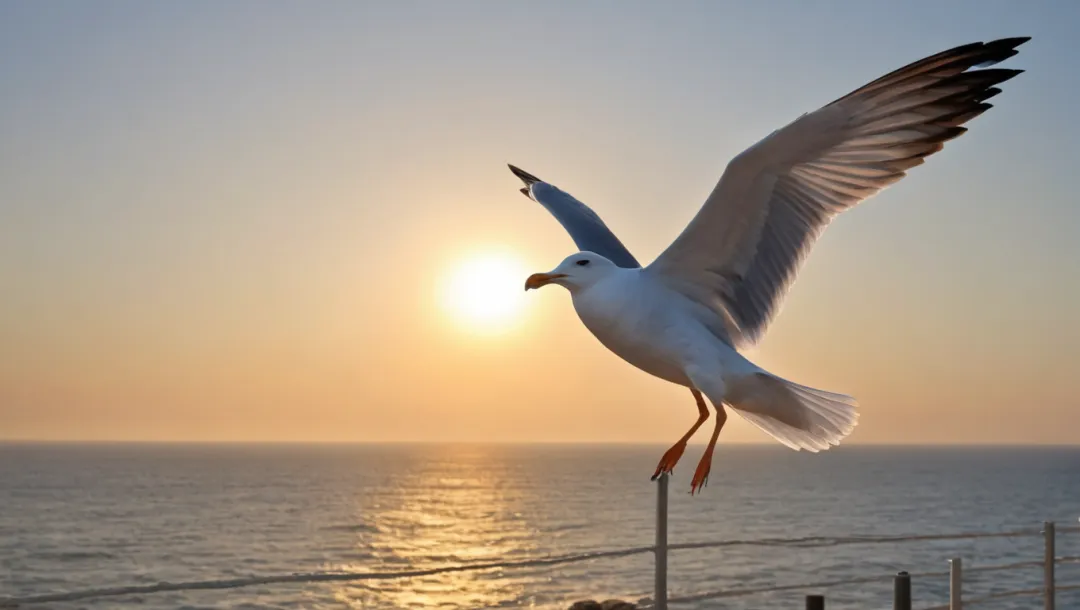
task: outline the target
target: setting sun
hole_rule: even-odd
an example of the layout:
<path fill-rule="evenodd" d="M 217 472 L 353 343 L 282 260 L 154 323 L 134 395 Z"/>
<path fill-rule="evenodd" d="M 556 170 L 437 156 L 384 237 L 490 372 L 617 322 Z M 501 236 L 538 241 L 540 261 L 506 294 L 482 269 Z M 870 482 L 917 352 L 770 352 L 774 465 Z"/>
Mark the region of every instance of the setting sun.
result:
<path fill-rule="evenodd" d="M 525 302 L 524 281 L 527 275 L 524 265 L 512 255 L 500 254 L 483 254 L 464 260 L 451 271 L 443 286 L 442 299 L 445 307 L 454 318 L 476 330 L 495 331 L 505 329 L 519 318 Z"/>

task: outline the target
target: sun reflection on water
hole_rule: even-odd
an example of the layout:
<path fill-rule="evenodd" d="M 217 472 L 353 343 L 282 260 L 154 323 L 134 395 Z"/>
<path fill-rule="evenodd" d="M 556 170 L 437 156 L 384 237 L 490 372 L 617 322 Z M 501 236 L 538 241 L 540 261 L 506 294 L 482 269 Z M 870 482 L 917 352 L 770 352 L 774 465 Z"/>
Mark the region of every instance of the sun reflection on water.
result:
<path fill-rule="evenodd" d="M 505 478 L 494 474 L 488 464 L 488 453 L 497 449 L 478 447 L 445 447 L 446 454 L 429 468 L 411 473 L 405 480 L 396 482 L 394 492 L 356 498 L 358 516 L 373 526 L 356 534 L 359 556 L 374 558 L 376 564 L 408 570 L 525 559 L 536 554 L 537 529 L 529 523 L 523 495 L 506 484 Z M 478 572 L 448 573 L 409 579 L 343 583 L 335 592 L 334 598 L 350 607 L 391 606 L 401 608 L 473 608 L 505 605 L 507 600 L 524 600 L 529 584 L 542 576 L 519 571 L 508 574 L 498 570 Z M 371 561 L 358 561 L 327 566 L 332 569 L 362 571 L 370 569 Z"/>

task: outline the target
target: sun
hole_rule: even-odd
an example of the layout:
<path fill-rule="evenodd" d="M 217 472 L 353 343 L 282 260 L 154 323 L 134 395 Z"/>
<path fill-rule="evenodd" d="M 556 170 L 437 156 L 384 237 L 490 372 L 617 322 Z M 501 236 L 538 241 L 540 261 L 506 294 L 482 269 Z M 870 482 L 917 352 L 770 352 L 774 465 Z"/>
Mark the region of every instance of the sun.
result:
<path fill-rule="evenodd" d="M 442 290 L 443 305 L 454 319 L 475 330 L 494 332 L 506 330 L 520 319 L 525 303 L 524 282 L 527 275 L 525 267 L 519 259 L 510 254 L 500 253 L 484 253 L 467 258 L 456 265 L 446 278 Z"/>

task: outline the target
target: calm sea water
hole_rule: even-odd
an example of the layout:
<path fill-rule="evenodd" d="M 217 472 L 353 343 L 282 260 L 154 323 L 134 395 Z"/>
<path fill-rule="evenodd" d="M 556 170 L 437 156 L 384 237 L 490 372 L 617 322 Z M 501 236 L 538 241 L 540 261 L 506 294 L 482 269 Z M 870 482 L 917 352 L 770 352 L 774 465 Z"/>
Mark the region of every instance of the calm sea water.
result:
<path fill-rule="evenodd" d="M 0 445 L 0 598 L 169 581 L 206 581 L 301 572 L 394 570 L 531 558 L 582 551 L 651 545 L 654 536 L 655 484 L 648 479 L 664 446 L 422 446 L 8 445 Z M 1038 529 L 1044 519 L 1074 527 L 1080 514 L 1080 449 L 960 449 L 843 447 L 815 456 L 778 447 L 722 447 L 717 454 L 710 483 L 700 497 L 685 494 L 701 447 L 689 449 L 671 484 L 671 542 L 787 537 L 941 533 Z M 410 579 L 341 583 L 295 583 L 216 591 L 184 591 L 27 606 L 57 608 L 465 608 L 515 607 L 564 608 L 577 599 L 618 597 L 635 600 L 651 595 L 652 556 L 643 555 L 537 568 L 441 574 Z M 882 583 L 770 594 L 678 606 L 694 608 L 801 608 L 805 592 L 825 592 L 831 608 L 886 608 L 891 598 L 891 573 L 947 570 L 947 557 L 961 555 L 968 566 L 1041 559 L 1041 540 L 1037 537 L 812 548 L 747 546 L 674 552 L 670 558 L 671 594 L 883 575 Z M 969 581 L 967 595 L 1039 586 L 1039 568 L 975 576 Z M 917 607 L 945 602 L 946 578 L 915 580 Z M 1059 555 L 1080 555 L 1080 532 L 1058 535 Z M 1037 597 L 987 603 L 986 608 L 1012 609 L 1041 607 Z M 1059 567 L 1059 582 L 1080 583 L 1080 565 Z M 1058 608 L 1080 608 L 1080 593 L 1061 593 Z"/>

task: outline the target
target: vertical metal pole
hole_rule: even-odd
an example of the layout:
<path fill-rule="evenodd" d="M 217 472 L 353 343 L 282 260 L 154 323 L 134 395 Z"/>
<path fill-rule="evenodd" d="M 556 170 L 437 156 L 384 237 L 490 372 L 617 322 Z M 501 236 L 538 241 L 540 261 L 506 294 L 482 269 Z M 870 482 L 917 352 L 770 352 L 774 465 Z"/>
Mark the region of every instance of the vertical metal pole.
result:
<path fill-rule="evenodd" d="M 668 529 L 668 495 L 669 477 L 667 473 L 663 473 L 658 479 L 658 487 L 656 525 L 655 556 L 655 574 L 654 609 L 659 610 L 667 610 L 667 563 L 668 541 L 667 537 Z"/>
<path fill-rule="evenodd" d="M 909 573 L 905 571 L 897 573 L 894 579 L 894 599 L 893 610 L 912 610 L 911 581 Z"/>
<path fill-rule="evenodd" d="M 1055 563 L 1056 559 L 1055 540 L 1055 522 L 1044 522 L 1044 526 L 1043 531 L 1045 544 L 1044 563 L 1044 606 L 1045 610 L 1055 610 Z"/>
<path fill-rule="evenodd" d="M 825 610 L 825 599 L 823 595 L 806 595 L 806 610 Z"/>
<path fill-rule="evenodd" d="M 950 583 L 949 610 L 962 610 L 962 558 L 954 558 L 949 560 L 950 566 Z"/>

